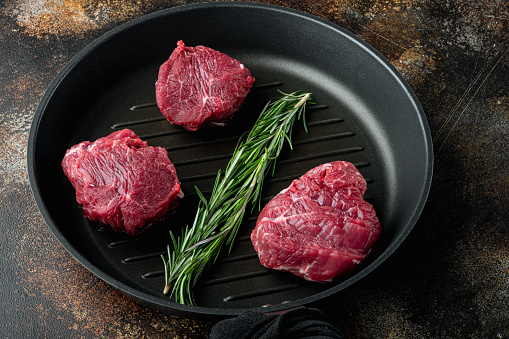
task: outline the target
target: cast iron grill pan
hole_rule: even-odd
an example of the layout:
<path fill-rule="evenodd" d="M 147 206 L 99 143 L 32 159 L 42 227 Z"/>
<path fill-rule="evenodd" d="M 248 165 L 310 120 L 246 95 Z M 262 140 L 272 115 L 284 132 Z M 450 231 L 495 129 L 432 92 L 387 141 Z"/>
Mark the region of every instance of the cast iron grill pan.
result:
<path fill-rule="evenodd" d="M 246 3 L 209 3 L 174 8 L 149 15 L 119 27 L 99 39 L 79 53 L 65 68 L 47 91 L 36 113 L 29 140 L 28 160 L 30 179 L 36 201 L 46 222 L 66 249 L 89 270 L 122 292 L 151 307 L 174 314 L 191 317 L 218 317 L 235 315 L 247 310 L 277 311 L 306 304 L 338 292 L 366 275 L 388 257 L 403 240 L 414 225 L 423 207 L 431 180 L 432 152 L 428 127 L 422 110 L 410 89 L 388 62 L 358 38 L 330 23 L 303 13 L 274 6 Z M 367 200 L 375 206 L 383 227 L 383 233 L 365 262 L 355 271 L 328 284 L 311 283 L 287 273 L 270 270 L 261 266 L 249 238 L 259 210 L 247 214 L 231 255 L 224 255 L 204 276 L 195 288 L 198 306 L 178 305 L 162 294 L 164 275 L 161 257 L 170 241 L 168 229 L 178 230 L 192 222 L 199 199 L 194 190 L 195 184 L 207 195 L 211 191 L 217 170 L 225 168 L 240 137 L 250 129 L 264 105 L 280 95 L 278 91 L 291 92 L 299 90 L 312 92 L 315 105 L 310 105 L 306 114 L 307 134 L 300 121 L 295 124 L 293 136 L 294 149 L 285 148 L 280 157 L 275 175 L 266 181 L 263 199 L 264 203 L 311 168 L 323 163 L 338 160 L 350 161 L 357 166 L 368 182 Z M 151 145 L 165 147 L 176 168 L 185 196 L 177 212 L 135 238 L 116 233 L 83 218 L 72 188 L 59 166 L 65 150 L 84 140 L 93 140 L 123 128 L 130 128 Z M 180 39 L 190 46 L 202 44 L 226 53 L 242 61 L 257 79 L 243 107 L 225 127 L 207 128 L 193 133 L 167 123 L 155 104 L 154 86 L 159 66 L 165 61 Z"/>

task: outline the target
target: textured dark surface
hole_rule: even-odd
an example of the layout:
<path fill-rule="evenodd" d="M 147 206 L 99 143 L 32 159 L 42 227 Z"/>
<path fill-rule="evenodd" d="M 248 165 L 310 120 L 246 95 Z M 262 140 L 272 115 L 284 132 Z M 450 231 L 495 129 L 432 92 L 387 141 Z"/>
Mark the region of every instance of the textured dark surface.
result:
<path fill-rule="evenodd" d="M 435 167 L 430 196 L 420 220 L 403 245 L 377 270 L 347 290 L 316 305 L 349 338 L 403 337 L 408 338 L 448 338 L 452 337 L 509 338 L 509 221 L 509 157 L 507 153 L 509 142 L 509 3 L 502 1 L 415 1 L 356 1 L 261 1 L 302 10 L 334 22 L 356 34 L 381 52 L 404 76 L 420 100 L 430 124 L 435 152 Z M 146 308 L 125 297 L 87 271 L 62 248 L 46 226 L 31 196 L 26 169 L 26 148 L 31 120 L 44 91 L 63 66 L 82 48 L 108 30 L 135 17 L 161 9 L 200 1 L 78 1 L 40 0 L 36 1 L 4 1 L 0 7 L 0 129 L 0 223 L 3 239 L 0 244 L 0 331 L 4 338 L 46 337 L 51 338 L 206 338 L 212 324 L 168 316 Z"/>

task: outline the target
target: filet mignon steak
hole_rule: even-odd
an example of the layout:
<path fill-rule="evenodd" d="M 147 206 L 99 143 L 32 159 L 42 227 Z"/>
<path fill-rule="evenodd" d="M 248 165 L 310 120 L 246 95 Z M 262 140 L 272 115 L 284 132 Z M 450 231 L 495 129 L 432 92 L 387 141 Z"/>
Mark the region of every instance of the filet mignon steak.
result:
<path fill-rule="evenodd" d="M 371 204 L 365 201 L 364 197 L 367 187 L 366 182 L 358 170 L 349 162 L 338 161 L 324 164 L 310 170 L 273 198 L 261 211 L 251 237 L 252 242 L 262 264 L 269 268 L 287 271 L 311 281 L 330 281 L 335 277 L 349 272 L 365 258 L 381 232 L 381 225 Z"/>
<path fill-rule="evenodd" d="M 225 54 L 205 46 L 188 47 L 180 40 L 167 61 L 160 66 L 158 78 L 156 85 L 156 100 L 160 110 L 170 123 L 182 126 L 190 131 L 196 131 L 203 125 L 224 125 L 241 106 L 250 90 L 255 79 L 247 68 L 237 60 Z"/>
<path fill-rule="evenodd" d="M 123 129 L 93 142 L 87 141 L 82 142 L 67 150 L 61 164 L 65 174 L 72 184 L 76 192 L 76 201 L 83 206 L 84 217 L 97 222 L 108 225 L 115 231 L 121 231 L 131 235 L 137 235 L 145 228 L 163 218 L 168 211 L 175 209 L 178 205 L 178 196 L 181 195 L 179 181 L 174 167 L 168 157 L 167 151 L 161 147 L 147 146 L 146 142 L 137 137 L 135 133 L 128 129 Z"/>

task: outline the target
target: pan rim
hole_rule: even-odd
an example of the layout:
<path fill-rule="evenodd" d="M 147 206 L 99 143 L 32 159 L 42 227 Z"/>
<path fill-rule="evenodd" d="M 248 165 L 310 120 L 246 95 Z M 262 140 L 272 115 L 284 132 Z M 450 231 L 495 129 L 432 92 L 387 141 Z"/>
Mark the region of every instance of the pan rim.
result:
<path fill-rule="evenodd" d="M 141 303 L 166 313 L 169 307 L 187 317 L 204 316 L 219 318 L 238 315 L 246 311 L 278 312 L 290 308 L 302 306 L 327 297 L 345 289 L 366 276 L 382 264 L 388 257 L 392 255 L 414 227 L 424 207 L 430 189 L 433 172 L 433 153 L 430 129 L 426 120 L 425 114 L 415 94 L 402 76 L 389 61 L 371 46 L 352 33 L 333 23 L 310 14 L 296 10 L 276 5 L 238 1 L 191 4 L 165 9 L 148 14 L 120 25 L 107 32 L 86 46 L 67 63 L 48 87 L 35 113 L 30 130 L 27 151 L 27 161 L 30 186 L 37 206 L 45 222 L 61 244 L 82 266 L 114 288 Z M 426 146 L 426 173 L 421 191 L 421 197 L 403 233 L 371 263 L 353 276 L 331 288 L 308 297 L 285 304 L 254 308 L 213 308 L 178 304 L 168 299 L 164 300 L 136 289 L 114 278 L 95 265 L 75 249 L 73 245 L 61 234 L 47 209 L 40 193 L 34 156 L 37 147 L 36 142 L 39 131 L 39 126 L 47 106 L 63 80 L 76 65 L 99 46 L 108 42 L 112 37 L 136 26 L 162 16 L 187 11 L 221 7 L 236 7 L 259 8 L 269 11 L 276 11 L 300 17 L 308 21 L 324 26 L 340 35 L 362 49 L 367 53 L 390 73 L 404 91 L 415 109 L 425 138 Z"/>

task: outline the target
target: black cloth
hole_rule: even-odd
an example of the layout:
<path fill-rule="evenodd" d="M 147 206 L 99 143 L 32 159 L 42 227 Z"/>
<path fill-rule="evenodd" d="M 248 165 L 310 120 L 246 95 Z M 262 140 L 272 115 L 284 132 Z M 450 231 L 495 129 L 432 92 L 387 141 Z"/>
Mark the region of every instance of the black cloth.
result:
<path fill-rule="evenodd" d="M 217 323 L 211 328 L 210 339 L 259 339 L 302 338 L 327 339 L 344 339 L 339 330 L 326 321 L 322 312 L 315 308 L 298 308 L 286 312 L 282 314 L 267 314 L 255 312 L 246 312 L 234 318 L 222 320 Z"/>

